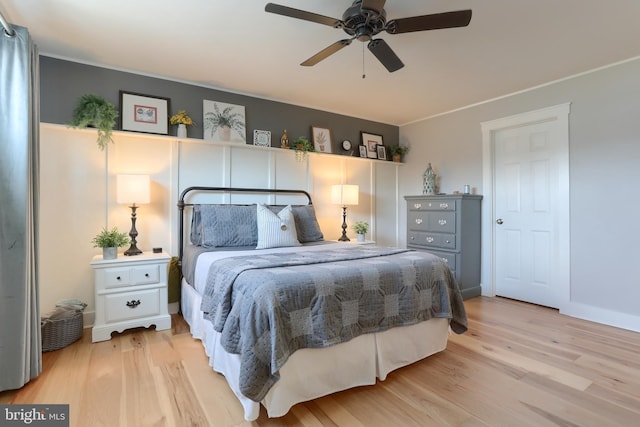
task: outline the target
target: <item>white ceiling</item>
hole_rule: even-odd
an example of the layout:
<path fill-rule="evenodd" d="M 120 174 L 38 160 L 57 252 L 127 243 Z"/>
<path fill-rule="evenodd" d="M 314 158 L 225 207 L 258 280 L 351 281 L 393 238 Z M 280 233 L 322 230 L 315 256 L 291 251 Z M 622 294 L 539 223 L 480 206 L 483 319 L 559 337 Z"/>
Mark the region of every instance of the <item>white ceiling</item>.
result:
<path fill-rule="evenodd" d="M 380 34 L 406 65 L 396 73 L 388 73 L 363 44 L 357 41 L 313 67 L 300 67 L 300 63 L 335 41 L 347 38 L 342 30 L 264 12 L 265 0 L 253 0 L 0 0 L 0 10 L 8 21 L 28 28 L 39 47 L 41 54 L 176 80 L 392 124 L 400 125 L 497 97 L 640 55 L 640 0 L 388 0 L 385 8 L 389 19 L 472 8 L 473 15 L 469 27 L 394 35 Z M 351 0 L 275 0 L 280 4 L 338 18 L 350 4 Z"/>

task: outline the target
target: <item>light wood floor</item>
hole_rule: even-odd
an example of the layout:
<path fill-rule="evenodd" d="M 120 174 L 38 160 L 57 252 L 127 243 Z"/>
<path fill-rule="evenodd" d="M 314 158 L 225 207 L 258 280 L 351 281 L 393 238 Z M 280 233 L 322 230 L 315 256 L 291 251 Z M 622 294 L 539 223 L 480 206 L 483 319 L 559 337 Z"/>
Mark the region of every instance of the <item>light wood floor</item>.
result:
<path fill-rule="evenodd" d="M 504 299 L 479 297 L 465 302 L 471 327 L 465 335 L 452 335 L 446 351 L 390 374 L 386 381 L 367 387 L 360 387 L 295 406 L 284 418 L 268 419 L 263 409 L 256 423 L 243 421 L 243 412 L 223 378 L 209 368 L 201 343 L 192 339 L 182 318 L 174 315 L 172 330 L 158 332 L 138 328 L 115 335 L 110 341 L 92 344 L 88 328 L 81 340 L 61 350 L 44 354 L 42 375 L 21 389 L 0 393 L 0 403 L 69 403 L 72 426 L 308 426 L 640 426 L 640 334 L 562 316 L 554 310 Z"/>

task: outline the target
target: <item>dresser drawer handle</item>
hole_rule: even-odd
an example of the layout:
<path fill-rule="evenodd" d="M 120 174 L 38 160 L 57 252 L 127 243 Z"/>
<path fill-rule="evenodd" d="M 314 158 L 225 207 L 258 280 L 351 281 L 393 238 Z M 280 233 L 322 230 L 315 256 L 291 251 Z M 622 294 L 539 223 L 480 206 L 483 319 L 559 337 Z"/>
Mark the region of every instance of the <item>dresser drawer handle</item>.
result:
<path fill-rule="evenodd" d="M 411 235 L 413 236 L 410 236 L 410 240 L 415 240 L 415 236 Z"/>
<path fill-rule="evenodd" d="M 415 209 L 420 209 L 422 205 L 419 203 L 415 203 L 414 206 Z"/>
<path fill-rule="evenodd" d="M 416 218 L 415 221 L 416 224 L 420 224 L 424 221 L 420 218 Z"/>
<path fill-rule="evenodd" d="M 141 304 L 140 300 L 134 300 L 126 302 L 126 306 L 130 308 L 135 308 Z"/>
<path fill-rule="evenodd" d="M 445 240 L 445 243 L 449 244 L 450 242 L 451 244 L 450 240 Z"/>
<path fill-rule="evenodd" d="M 434 240 L 434 238 L 430 236 L 425 238 L 428 243 L 432 243 Z"/>
<path fill-rule="evenodd" d="M 440 208 L 445 209 L 447 209 L 449 207 L 448 203 L 441 203 L 440 206 Z"/>
<path fill-rule="evenodd" d="M 437 222 L 442 226 L 443 226 L 447 224 L 447 221 L 445 219 L 441 219 Z"/>

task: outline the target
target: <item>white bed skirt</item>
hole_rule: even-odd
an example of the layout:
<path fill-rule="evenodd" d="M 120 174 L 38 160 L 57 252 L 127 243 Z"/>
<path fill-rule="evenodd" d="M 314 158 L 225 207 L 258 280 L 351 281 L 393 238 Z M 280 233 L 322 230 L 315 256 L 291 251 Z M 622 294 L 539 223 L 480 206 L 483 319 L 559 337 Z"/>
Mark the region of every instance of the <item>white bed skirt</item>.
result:
<path fill-rule="evenodd" d="M 271 388 L 262 402 L 269 417 L 279 417 L 285 415 L 293 405 L 353 387 L 375 384 L 377 378 L 384 380 L 390 372 L 445 349 L 449 333 L 448 319 L 433 319 L 415 325 L 397 328 L 378 333 L 362 335 L 348 342 L 321 349 L 301 349 L 294 352 L 280 370 L 280 380 Z M 183 280 L 181 296 L 182 315 L 189 325 L 193 337 L 201 340 L 213 370 L 224 375 L 229 385 L 243 406 L 245 419 L 250 422 L 258 418 L 261 405 L 242 395 L 239 389 L 239 372 L 240 356 L 226 352 L 219 342 L 220 334 L 213 330 L 212 324 L 204 318 L 200 310 L 201 298 L 197 291 Z"/>

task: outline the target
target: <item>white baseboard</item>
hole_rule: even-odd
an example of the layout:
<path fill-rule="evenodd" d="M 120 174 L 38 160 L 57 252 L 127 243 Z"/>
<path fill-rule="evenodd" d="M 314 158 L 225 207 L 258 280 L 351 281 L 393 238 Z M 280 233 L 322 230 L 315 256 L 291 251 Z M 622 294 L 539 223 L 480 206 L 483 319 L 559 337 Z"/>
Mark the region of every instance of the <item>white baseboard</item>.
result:
<path fill-rule="evenodd" d="M 640 316 L 633 315 L 600 308 L 579 303 L 572 302 L 560 309 L 560 313 L 566 315 L 611 326 L 638 332 L 640 332 Z"/>
<path fill-rule="evenodd" d="M 179 311 L 180 307 L 179 302 L 175 302 L 173 303 L 169 303 L 168 306 L 168 310 L 169 314 L 177 314 Z"/>

